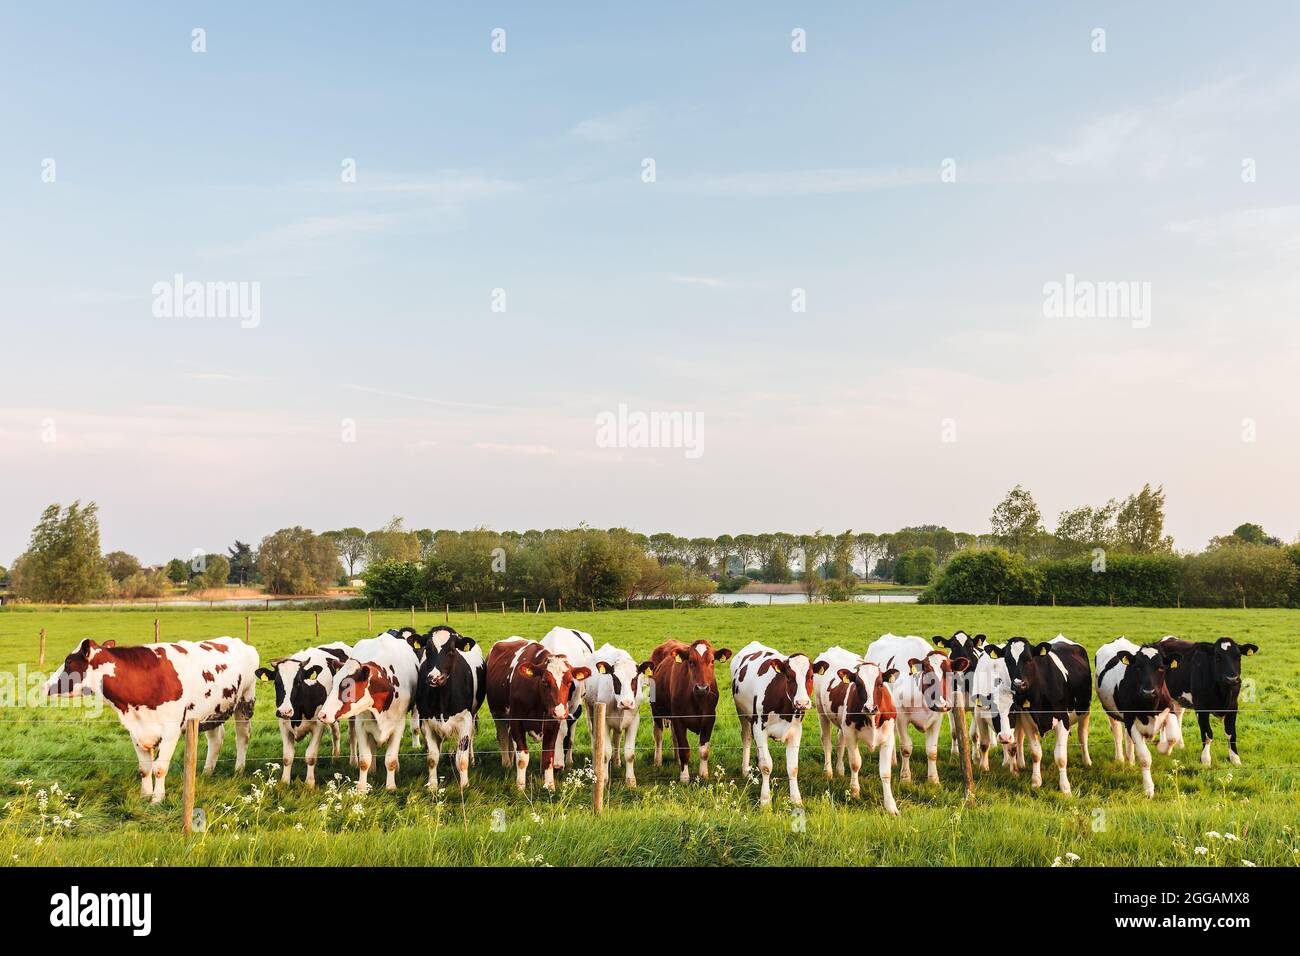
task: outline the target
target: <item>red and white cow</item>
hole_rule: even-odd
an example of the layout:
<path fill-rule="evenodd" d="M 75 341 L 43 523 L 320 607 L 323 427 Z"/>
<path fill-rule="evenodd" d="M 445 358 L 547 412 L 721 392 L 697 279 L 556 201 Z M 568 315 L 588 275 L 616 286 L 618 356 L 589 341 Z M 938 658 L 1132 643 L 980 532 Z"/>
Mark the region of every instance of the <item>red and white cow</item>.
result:
<path fill-rule="evenodd" d="M 552 653 L 565 657 L 571 667 L 586 667 L 590 669 L 592 665 L 591 658 L 595 649 L 594 640 L 590 634 L 576 629 L 558 626 L 551 629 L 539 642 Z M 583 712 L 584 681 L 580 680 L 573 685 L 571 698 L 568 702 L 568 716 L 561 730 L 556 752 L 556 768 L 561 770 L 572 761 L 572 753 L 574 745 L 575 727 Z"/>
<path fill-rule="evenodd" d="M 352 648 L 345 643 L 337 642 L 326 645 L 304 649 L 257 670 L 256 676 L 263 681 L 273 683 L 277 716 L 281 733 L 283 765 L 281 783 L 289 783 L 295 755 L 295 744 L 310 735 L 305 756 L 307 769 L 305 779 L 308 787 L 315 787 L 315 770 L 321 739 L 326 726 L 320 719 L 320 711 L 333 686 L 335 673 L 352 653 Z M 333 756 L 340 756 L 340 732 L 337 724 L 329 724 Z M 356 750 L 356 733 L 350 735 L 350 750 Z"/>
<path fill-rule="evenodd" d="M 770 781 L 773 762 L 768 738 L 778 738 L 785 746 L 786 765 L 791 800 L 796 805 L 802 804 L 798 783 L 798 764 L 804 714 L 812 707 L 813 665 L 807 654 L 782 655 L 777 651 L 754 640 L 732 657 L 731 666 L 733 700 L 739 716 L 742 745 L 741 776 L 749 774 L 751 743 L 756 742 L 761 779 L 760 804 L 765 807 L 771 804 Z"/>
<path fill-rule="evenodd" d="M 256 649 L 233 637 L 221 637 L 201 642 L 183 642 L 121 647 L 112 639 L 100 644 L 90 639 L 82 640 L 45 684 L 46 695 L 69 697 L 90 693 L 100 696 L 114 706 L 137 751 L 142 796 L 151 797 L 154 804 L 163 801 L 168 767 L 187 720 L 197 719 L 208 740 L 205 773 L 213 773 L 224 737 L 226 720 L 236 718 L 236 773 L 244 768 L 255 698 L 256 670 L 260 661 Z"/>
<path fill-rule="evenodd" d="M 416 652 L 406 640 L 391 634 L 383 634 L 357 642 L 350 657 L 337 671 L 333 687 L 321 709 L 321 719 L 327 726 L 345 718 L 351 718 L 351 733 L 357 737 L 359 775 L 358 786 L 364 792 L 368 787 L 367 778 L 376 747 L 385 747 L 386 789 L 394 791 L 406 720 L 413 701 L 418 671 Z"/>
<path fill-rule="evenodd" d="M 949 660 L 947 655 L 931 647 L 921 637 L 886 634 L 868 646 L 865 660 L 874 663 L 884 672 L 896 668 L 900 675 L 891 689 L 898 715 L 896 730 L 901 764 L 900 775 L 903 781 L 911 780 L 910 759 L 912 746 L 909 725 L 917 728 L 924 733 L 928 782 L 938 783 L 937 742 L 944 714 L 950 710 L 953 697 L 951 674 L 964 672 L 969 665 L 968 659 Z"/>
<path fill-rule="evenodd" d="M 690 750 L 688 732 L 696 732 L 699 738 L 699 772 L 701 779 L 708 779 L 710 744 L 719 694 L 714 668 L 715 664 L 729 660 L 732 653 L 728 648 L 715 649 L 707 640 L 701 639 L 689 644 L 669 639 L 654 649 L 649 660 L 640 665 L 641 672 L 652 680 L 650 697 L 656 766 L 662 766 L 663 732 L 666 726 L 672 729 L 674 749 L 680 769 L 679 780 L 688 783 Z"/>
<path fill-rule="evenodd" d="M 858 743 L 865 744 L 870 752 L 880 751 L 879 768 L 884 807 L 892 816 L 899 813 L 892 792 L 892 767 L 895 748 L 896 711 L 890 687 L 898 674 L 897 668 L 882 672 L 878 666 L 837 645 L 820 654 L 813 663 L 814 696 L 818 710 L 826 778 L 833 779 L 831 757 L 833 729 L 838 729 L 839 737 L 837 768 L 840 776 L 845 775 L 844 756 L 846 747 L 850 749 L 851 792 L 854 797 L 860 794 L 859 771 L 863 762 Z"/>
<path fill-rule="evenodd" d="M 556 743 L 569 715 L 569 706 L 575 683 L 590 676 L 590 669 L 584 666 L 572 668 L 564 656 L 553 653 L 538 642 L 513 637 L 493 645 L 487 663 L 487 701 L 495 723 L 503 766 L 516 765 L 518 789 L 525 790 L 530 736 L 541 738 L 544 785 L 548 790 L 555 790 Z"/>

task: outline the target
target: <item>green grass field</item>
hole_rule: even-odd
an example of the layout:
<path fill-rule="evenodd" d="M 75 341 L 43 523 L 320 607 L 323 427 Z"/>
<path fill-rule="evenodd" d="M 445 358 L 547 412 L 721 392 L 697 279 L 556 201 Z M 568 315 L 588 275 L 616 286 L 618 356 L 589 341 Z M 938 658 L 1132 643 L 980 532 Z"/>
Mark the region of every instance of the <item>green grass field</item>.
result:
<path fill-rule="evenodd" d="M 913 783 L 893 779 L 900 817 L 883 813 L 873 757 L 864 764 L 862 799 L 851 800 L 844 780 L 824 781 L 815 716 L 805 728 L 800 777 L 807 815 L 801 830 L 790 810 L 779 743 L 774 745 L 773 810 L 759 809 L 757 780 L 738 777 L 739 739 L 726 666 L 719 666 L 720 703 L 711 781 L 677 784 L 675 764 L 653 768 L 647 705 L 638 743 L 638 790 L 627 790 L 617 773 L 605 814 L 594 817 L 586 722 L 579 724 L 578 763 L 554 794 L 542 790 L 536 758 L 529 767 L 530 789 L 521 795 L 497 759 L 494 729 L 485 705 L 476 742 L 481 755 L 463 797 L 453 784 L 435 795 L 426 790 L 424 756 L 404 745 L 398 793 L 349 794 L 347 758 L 321 760 L 316 791 L 303 786 L 301 749 L 292 785 L 277 786 L 280 745 L 272 693 L 260 693 L 247 773 L 233 775 L 234 733 L 228 733 L 217 773 L 198 780 L 197 805 L 207 813 L 207 831 L 182 838 L 180 756 L 173 763 L 166 802 L 154 808 L 140 799 L 134 749 L 110 707 L 91 719 L 84 711 L 15 705 L 14 683 L 21 667 L 35 673 L 39 628 L 48 629 L 48 671 L 84 636 L 138 644 L 152 640 L 152 618 L 160 616 L 163 640 L 244 635 L 244 612 L 216 610 L 135 611 L 7 609 L 0 613 L 0 675 L 12 675 L 0 725 L 0 861 L 10 865 L 750 865 L 1050 865 L 1060 856 L 1066 865 L 1296 865 L 1300 850 L 1300 615 L 1286 610 L 1215 611 L 1142 609 L 961 607 L 857 604 L 527 615 L 453 614 L 450 623 L 487 646 L 508 635 L 539 638 L 556 623 L 578 627 L 643 657 L 664 638 L 701 639 L 736 650 L 754 638 L 786 652 L 817 652 L 836 643 L 858 651 L 883 632 L 928 636 L 961 628 L 999 640 L 1016 634 L 1044 640 L 1061 632 L 1092 649 L 1121 633 L 1139 642 L 1171 633 L 1197 640 L 1227 635 L 1259 644 L 1261 653 L 1245 662 L 1244 677 L 1255 686 L 1238 724 L 1243 766 L 1231 767 L 1218 722 L 1213 767 L 1201 767 L 1195 719 L 1186 716 L 1187 749 L 1155 760 L 1156 799 L 1143 798 L 1137 769 L 1114 765 L 1108 723 L 1094 702 L 1091 769 L 1081 766 L 1077 740 L 1070 747 L 1071 799 L 1058 792 L 1048 746 L 1043 788 L 1030 790 L 1027 772 L 1013 778 L 994 758 L 990 772 L 976 772 L 977 803 L 964 808 L 960 768 L 941 735 L 939 787 L 926 784 L 918 739 Z M 251 638 L 265 660 L 314 643 L 311 611 L 254 611 Z M 368 637 L 365 611 L 322 611 L 322 640 Z M 409 615 L 375 613 L 375 630 L 409 622 Z M 416 616 L 422 630 L 442 619 L 431 614 Z"/>

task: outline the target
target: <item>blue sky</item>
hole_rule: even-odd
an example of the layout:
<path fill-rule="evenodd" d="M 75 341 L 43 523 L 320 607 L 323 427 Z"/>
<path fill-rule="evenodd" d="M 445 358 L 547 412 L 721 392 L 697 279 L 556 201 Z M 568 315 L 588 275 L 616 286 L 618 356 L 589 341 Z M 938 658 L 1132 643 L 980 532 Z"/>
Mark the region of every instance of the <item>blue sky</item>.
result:
<path fill-rule="evenodd" d="M 1300 222 L 1300 71 L 1293 54 L 1300 14 L 1293 3 L 1221 4 L 880 4 L 596 6 L 555 13 L 533 4 L 206 4 L 125 11 L 92 4 L 10 7 L 0 16 L 0 316 L 6 387 L 0 395 L 0 564 L 19 553 L 42 506 L 76 497 L 100 501 L 106 544 L 154 560 L 260 537 L 285 524 L 377 526 L 398 513 L 413 527 L 615 525 L 692 534 L 769 530 L 885 530 L 923 521 L 983 532 L 995 501 L 1018 481 L 1034 491 L 1051 526 L 1059 510 L 1164 483 L 1172 534 L 1188 549 L 1249 519 L 1290 540 L 1300 529 L 1295 503 Z M 596 447 L 594 419 L 619 404 L 703 415 L 705 451 Z M 260 283 L 261 321 L 155 318 L 151 287 L 179 273 L 192 280 Z M 1043 286 L 1072 274 L 1089 281 L 1150 283 L 1150 327 L 1117 318 L 1044 318 Z M 791 52 L 792 29 L 807 31 L 807 53 Z M 207 52 L 191 52 L 192 29 L 206 30 Z M 791 312 L 792 289 L 806 290 L 807 312 Z M 506 30 L 506 53 L 490 50 L 492 29 Z M 491 311 L 492 289 L 505 289 L 506 312 Z M 344 160 L 356 160 L 356 182 L 340 181 Z"/>

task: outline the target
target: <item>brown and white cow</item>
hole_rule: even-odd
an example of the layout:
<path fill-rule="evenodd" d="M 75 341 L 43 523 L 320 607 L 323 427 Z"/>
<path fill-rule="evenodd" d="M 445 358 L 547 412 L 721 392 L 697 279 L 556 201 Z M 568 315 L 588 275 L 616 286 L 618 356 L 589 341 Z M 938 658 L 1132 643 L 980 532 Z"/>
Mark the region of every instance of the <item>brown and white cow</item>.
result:
<path fill-rule="evenodd" d="M 837 645 L 820 654 L 814 662 L 814 697 L 818 708 L 826 778 L 832 779 L 832 731 L 837 728 L 839 733 L 837 769 L 840 776 L 845 774 L 844 754 L 847 746 L 850 754 L 851 792 L 856 798 L 860 793 L 859 771 L 863 761 L 858 744 L 865 744 L 870 752 L 879 751 L 879 773 L 884 807 L 892 816 L 899 813 L 892 792 L 892 768 L 895 744 L 895 726 L 897 715 L 890 687 L 898 674 L 897 668 L 882 672 L 878 666 Z"/>
<path fill-rule="evenodd" d="M 773 767 L 768 738 L 778 738 L 785 746 L 786 767 L 791 799 L 796 806 L 802 804 L 798 783 L 798 764 L 804 714 L 812 707 L 813 665 L 807 654 L 797 653 L 788 657 L 754 640 L 738 652 L 731 662 L 731 685 L 734 703 L 739 717 L 742 746 L 741 775 L 749 774 L 751 743 L 757 743 L 759 769 L 761 774 L 760 805 L 765 807 L 771 804 L 770 778 Z"/>
<path fill-rule="evenodd" d="M 157 804 L 164 799 L 166 773 L 187 719 L 197 719 L 208 740 L 205 773 L 213 773 L 224 737 L 226 720 L 236 718 L 236 772 L 244 769 L 255 698 L 255 672 L 260 662 L 256 649 L 233 637 L 220 637 L 205 641 L 118 647 L 112 639 L 99 644 L 90 639 L 82 640 L 45 684 L 47 696 L 71 697 L 88 693 L 101 696 L 115 708 L 122 724 L 129 732 L 137 752 L 142 794 Z"/>
<path fill-rule="evenodd" d="M 493 645 L 487 663 L 487 701 L 495 723 L 503 767 L 516 766 L 518 789 L 525 789 L 530 735 L 541 739 L 544 787 L 555 790 L 556 743 L 562 727 L 567 725 L 569 706 L 577 682 L 589 678 L 591 671 L 587 666 L 572 667 L 563 655 L 554 654 L 540 643 L 516 636 Z"/>
<path fill-rule="evenodd" d="M 699 773 L 701 778 L 709 779 L 708 760 L 719 694 L 713 665 L 730 660 L 731 650 L 724 648 L 715 650 L 707 640 L 700 639 L 690 644 L 675 640 L 665 641 L 653 651 L 650 659 L 641 665 L 640 671 L 653 680 L 650 694 L 656 766 L 662 766 L 663 730 L 670 725 L 682 783 L 688 781 L 690 750 L 687 732 L 695 732 L 699 738 Z"/>

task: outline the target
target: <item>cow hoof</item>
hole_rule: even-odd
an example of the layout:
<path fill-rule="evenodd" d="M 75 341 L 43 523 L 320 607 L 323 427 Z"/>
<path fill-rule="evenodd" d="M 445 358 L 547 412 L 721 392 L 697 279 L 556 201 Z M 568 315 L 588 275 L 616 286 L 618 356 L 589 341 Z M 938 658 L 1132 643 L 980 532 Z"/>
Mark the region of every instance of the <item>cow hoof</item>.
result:
<path fill-rule="evenodd" d="M 1236 753 L 1230 753 L 1229 759 L 1232 764 L 1236 766 L 1241 766 L 1241 761 L 1239 757 Z"/>
<path fill-rule="evenodd" d="M 628 778 L 626 781 L 626 786 L 631 789 L 637 789 L 637 783 L 635 778 Z"/>

